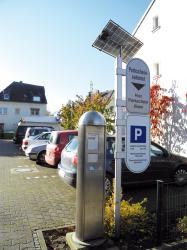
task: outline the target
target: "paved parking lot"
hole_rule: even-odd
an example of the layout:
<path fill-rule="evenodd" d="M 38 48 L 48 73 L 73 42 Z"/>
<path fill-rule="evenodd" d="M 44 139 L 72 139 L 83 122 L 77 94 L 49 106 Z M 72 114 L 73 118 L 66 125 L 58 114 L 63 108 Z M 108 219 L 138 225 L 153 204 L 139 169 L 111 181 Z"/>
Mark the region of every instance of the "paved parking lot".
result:
<path fill-rule="evenodd" d="M 53 228 L 71 224 L 74 224 L 75 212 L 75 189 L 67 185 L 60 180 L 57 173 L 57 169 L 38 166 L 23 155 L 17 146 L 10 141 L 6 140 L 0 140 L 0 223 L 0 250 L 18 250 L 27 249 L 31 250 L 36 249 L 41 249 L 35 232 L 39 229 Z"/>

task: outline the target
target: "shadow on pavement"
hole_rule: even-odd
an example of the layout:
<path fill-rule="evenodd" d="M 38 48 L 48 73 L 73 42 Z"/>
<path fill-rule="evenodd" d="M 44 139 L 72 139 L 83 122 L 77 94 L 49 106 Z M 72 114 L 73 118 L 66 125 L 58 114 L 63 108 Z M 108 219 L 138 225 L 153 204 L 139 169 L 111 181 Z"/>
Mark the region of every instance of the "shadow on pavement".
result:
<path fill-rule="evenodd" d="M 13 143 L 12 140 L 10 140 L 0 139 L 0 156 L 4 156 L 4 157 L 8 156 L 9 157 L 14 157 L 20 155 L 20 156 L 23 155 L 23 154 L 20 148 L 20 145 L 16 144 Z"/>

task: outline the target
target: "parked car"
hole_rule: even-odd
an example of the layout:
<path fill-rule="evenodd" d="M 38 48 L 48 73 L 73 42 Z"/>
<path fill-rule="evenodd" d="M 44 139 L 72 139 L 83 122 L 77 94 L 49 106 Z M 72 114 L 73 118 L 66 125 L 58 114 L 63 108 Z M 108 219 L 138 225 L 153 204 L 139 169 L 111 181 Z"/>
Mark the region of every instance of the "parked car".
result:
<path fill-rule="evenodd" d="M 46 163 L 52 166 L 57 166 L 60 161 L 61 156 L 61 152 L 62 150 L 73 137 L 78 135 L 78 131 L 74 130 L 65 130 L 63 131 L 52 131 L 49 141 L 49 142 L 47 145 L 45 159 Z"/>
<path fill-rule="evenodd" d="M 58 173 L 60 177 L 62 177 L 63 180 L 70 185 L 75 186 L 76 184 L 76 177 L 77 171 L 78 157 L 77 152 L 78 154 L 78 138 L 76 135 L 66 146 L 62 151 L 61 156 L 61 160 L 59 164 L 58 165 Z M 107 136 L 106 141 L 106 164 L 105 168 L 109 170 L 106 172 L 105 185 L 105 189 L 107 193 L 110 192 L 106 190 L 111 190 L 112 186 L 112 174 L 114 177 L 114 169 L 109 166 L 114 163 L 114 145 L 115 137 L 113 136 Z M 122 138 L 122 150 L 124 150 L 125 142 L 125 138 Z M 111 172 L 113 173 L 111 174 L 107 174 Z"/>
<path fill-rule="evenodd" d="M 18 126 L 15 132 L 15 135 L 13 139 L 13 143 L 17 144 L 21 144 L 24 137 L 27 129 L 29 127 L 27 126 Z"/>
<path fill-rule="evenodd" d="M 50 132 L 54 130 L 53 128 L 49 127 L 28 127 L 26 131 L 24 139 L 25 138 L 29 138 L 31 139 L 40 134 L 43 132 Z"/>
<path fill-rule="evenodd" d="M 33 144 L 41 144 L 49 141 L 49 140 L 51 133 L 52 132 L 42 132 L 42 133 L 34 137 L 32 137 L 24 138 L 22 142 L 22 150 L 25 151 L 28 147 L 29 146 Z"/>
<path fill-rule="evenodd" d="M 149 167 L 142 173 L 138 174 L 130 172 L 126 167 L 124 159 L 122 161 L 122 185 L 129 184 L 137 184 L 149 182 L 156 180 L 174 181 L 178 185 L 182 185 L 187 184 L 187 158 L 177 155 L 170 153 L 165 149 L 157 144 L 151 141 L 151 161 Z M 78 160 L 77 154 L 78 146 L 78 139 L 76 136 L 64 149 L 61 154 L 61 161 L 58 166 L 59 170 L 58 172 L 60 177 L 66 182 L 71 185 L 75 185 L 76 183 L 77 164 Z M 114 177 L 115 159 L 114 160 L 115 137 L 107 137 L 106 142 L 106 163 L 105 170 L 106 168 L 105 183 L 105 187 L 106 193 L 110 193 L 112 188 L 112 178 Z M 122 143 L 124 149 L 124 139 Z"/>
<path fill-rule="evenodd" d="M 18 124 L 15 134 L 14 139 L 13 137 L 13 142 L 17 144 L 21 144 L 23 139 L 25 135 L 25 133 L 28 127 L 48 127 L 54 130 L 60 130 L 61 128 L 59 120 L 56 117 L 52 116 L 31 116 L 27 117 L 22 117 Z"/>
<path fill-rule="evenodd" d="M 42 144 L 36 145 L 31 145 L 26 149 L 25 154 L 25 155 L 29 157 L 30 160 L 35 160 L 37 164 L 42 165 L 43 165 L 47 162 L 45 162 L 45 157 L 47 142 Z"/>
<path fill-rule="evenodd" d="M 53 131 L 54 129 L 55 128 L 48 126 L 50 127 L 42 126 L 38 127 L 34 126 L 20 126 L 22 125 L 18 126 L 13 139 L 13 142 L 17 144 L 22 144 L 22 140 L 27 137 L 31 136 L 35 137 L 34 136 L 38 135 L 43 132 Z"/>

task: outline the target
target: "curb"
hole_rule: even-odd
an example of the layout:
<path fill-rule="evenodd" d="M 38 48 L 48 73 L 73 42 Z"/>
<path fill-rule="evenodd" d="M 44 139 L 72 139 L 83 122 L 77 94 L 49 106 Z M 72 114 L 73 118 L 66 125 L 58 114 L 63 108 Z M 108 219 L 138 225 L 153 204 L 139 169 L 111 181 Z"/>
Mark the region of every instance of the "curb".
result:
<path fill-rule="evenodd" d="M 176 250 L 187 249 L 187 239 L 185 239 L 178 242 L 167 243 L 163 243 L 161 246 L 157 247 L 155 247 L 147 249 L 145 250 Z M 65 226 L 53 228 L 48 228 L 44 229 L 36 230 L 36 233 L 38 237 L 38 239 L 40 246 L 41 250 L 48 250 L 46 243 L 46 242 L 43 235 L 43 231 L 48 231 L 52 230 L 65 228 L 70 227 L 76 226 L 74 225 L 67 225 Z M 116 249 L 118 248 L 113 248 Z M 115 247 L 114 245 L 113 247 Z M 112 247 L 111 249 L 113 249 Z"/>
<path fill-rule="evenodd" d="M 60 226 L 58 227 L 48 228 L 36 230 L 36 232 L 40 246 L 41 250 L 48 250 L 45 239 L 44 240 L 43 232 L 46 231 L 56 230 L 65 228 L 70 227 L 75 227 L 75 224 L 71 224 L 71 225 Z"/>
<path fill-rule="evenodd" d="M 48 250 L 46 245 L 45 240 L 43 236 L 43 233 L 41 233 L 45 230 L 36 230 L 36 235 L 37 233 L 39 243 L 41 248 L 41 250 Z"/>
<path fill-rule="evenodd" d="M 161 244 L 163 245 L 159 247 L 155 247 L 147 250 L 168 250 L 168 249 L 172 250 L 176 250 L 187 249 L 187 239 L 185 239 L 178 242 L 174 242 L 166 244 L 168 243 Z"/>

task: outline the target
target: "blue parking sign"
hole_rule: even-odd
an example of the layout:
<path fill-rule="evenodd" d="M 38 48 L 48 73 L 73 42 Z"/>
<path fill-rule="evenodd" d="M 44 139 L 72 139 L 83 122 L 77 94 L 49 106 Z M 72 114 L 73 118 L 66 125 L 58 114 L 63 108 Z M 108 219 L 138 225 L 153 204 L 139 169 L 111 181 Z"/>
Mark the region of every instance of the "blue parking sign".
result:
<path fill-rule="evenodd" d="M 132 172 L 137 173 L 141 173 L 147 169 L 149 165 L 150 161 L 150 120 L 149 115 L 132 115 L 128 114 L 127 118 L 126 137 L 126 156 L 125 160 L 127 168 Z"/>
<path fill-rule="evenodd" d="M 130 129 L 130 143 L 146 143 L 146 126 L 131 126 Z"/>

